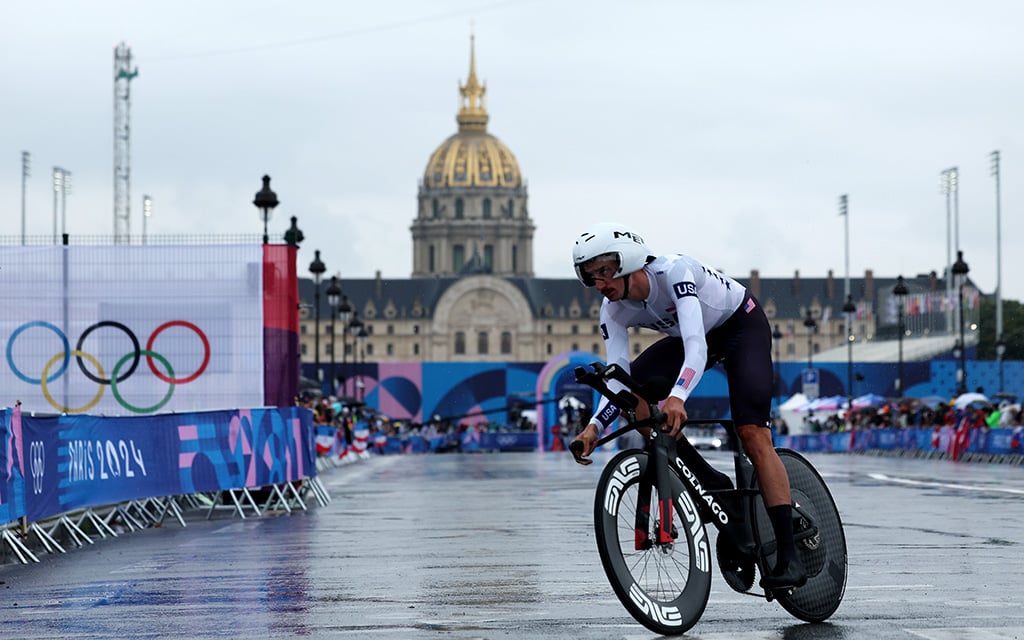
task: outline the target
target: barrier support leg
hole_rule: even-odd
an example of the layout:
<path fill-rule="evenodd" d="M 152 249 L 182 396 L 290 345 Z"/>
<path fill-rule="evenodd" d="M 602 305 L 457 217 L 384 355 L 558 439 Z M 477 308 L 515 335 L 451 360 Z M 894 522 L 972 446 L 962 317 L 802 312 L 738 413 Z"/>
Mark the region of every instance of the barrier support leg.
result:
<path fill-rule="evenodd" d="M 94 510 L 90 508 L 85 510 L 77 523 L 81 527 L 82 523 L 88 521 L 102 538 L 106 538 L 108 534 L 112 537 L 118 537 L 118 534 L 101 518 L 96 514 Z"/>
<path fill-rule="evenodd" d="M 76 546 L 81 547 L 85 545 L 83 543 L 94 544 L 94 542 L 75 522 L 65 515 L 61 515 L 55 522 L 48 533 L 52 537 L 55 530 L 59 527 L 63 527 L 66 531 Z"/>
<path fill-rule="evenodd" d="M 67 553 L 63 546 L 58 543 L 52 536 L 36 523 L 32 522 L 29 526 L 29 533 L 34 533 L 49 553 L 53 553 L 56 551 L 60 553 Z"/>
<path fill-rule="evenodd" d="M 171 513 L 182 527 L 186 527 L 182 512 L 177 502 L 177 496 L 168 496 L 161 501 L 153 499 L 160 507 L 159 518 L 155 526 L 161 526 L 167 515 Z"/>
<path fill-rule="evenodd" d="M 38 558 L 24 545 L 20 539 L 7 528 L 3 528 L 0 532 L 0 539 L 9 546 L 22 564 L 28 564 L 30 561 L 38 563 Z"/>
<path fill-rule="evenodd" d="M 320 481 L 319 476 L 313 476 L 315 477 L 305 479 L 305 486 L 307 486 L 316 498 L 322 508 L 332 501 L 330 495 Z"/>

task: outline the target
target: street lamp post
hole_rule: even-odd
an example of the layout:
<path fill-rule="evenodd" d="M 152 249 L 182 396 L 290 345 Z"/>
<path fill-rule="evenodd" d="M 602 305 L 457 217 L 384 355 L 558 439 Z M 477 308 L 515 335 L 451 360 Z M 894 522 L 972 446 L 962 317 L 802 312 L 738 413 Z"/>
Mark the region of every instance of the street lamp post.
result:
<path fill-rule="evenodd" d="M 856 310 L 851 294 L 847 294 L 845 303 L 842 309 L 845 316 L 846 322 L 847 358 L 847 412 L 852 411 L 853 389 L 853 365 L 852 350 L 854 339 L 852 324 Z"/>
<path fill-rule="evenodd" d="M 777 399 L 776 401 L 777 405 L 781 405 L 781 397 L 782 393 L 781 388 L 780 359 L 780 349 L 781 341 L 784 336 L 780 329 L 778 324 L 775 324 L 773 329 L 772 336 L 775 348 L 774 356 L 775 372 L 775 384 L 774 386 Z"/>
<path fill-rule="evenodd" d="M 345 378 L 347 387 L 348 372 L 347 371 L 347 357 L 349 341 L 348 340 L 348 331 L 349 322 L 353 312 L 353 308 L 349 301 L 348 296 L 344 294 L 339 310 L 339 317 L 342 329 L 342 338 L 343 342 L 342 349 L 343 360 L 342 365 L 342 374 Z"/>
<path fill-rule="evenodd" d="M 26 195 L 27 179 L 31 174 L 31 154 L 27 151 L 22 151 L 21 193 L 21 244 L 26 245 Z"/>
<path fill-rule="evenodd" d="M 261 190 L 256 193 L 253 203 L 259 210 L 264 229 L 263 236 L 263 244 L 269 244 L 267 225 L 274 209 L 279 203 L 276 193 L 270 189 L 270 176 L 265 174 L 262 178 L 263 185 Z"/>
<path fill-rule="evenodd" d="M 320 250 L 315 250 L 315 255 L 314 259 L 309 266 L 309 271 L 313 274 L 314 280 L 314 321 L 315 325 L 314 332 L 315 343 L 314 350 L 315 351 L 314 358 L 317 380 L 322 383 L 323 376 L 320 367 L 319 334 L 320 330 L 319 315 L 320 317 L 320 279 L 326 268 L 320 257 Z"/>
<path fill-rule="evenodd" d="M 1006 349 L 1006 344 L 1004 338 L 1000 335 L 997 340 L 996 345 L 996 353 L 998 361 L 999 371 L 999 388 L 1000 392 L 1004 391 L 1004 370 L 1003 366 Z"/>
<path fill-rule="evenodd" d="M 902 399 L 904 388 L 903 351 L 902 345 L 905 331 L 904 320 L 905 322 L 905 299 L 908 293 L 903 276 L 899 275 L 896 283 L 892 291 L 897 301 L 898 323 L 898 366 L 896 384 L 897 397 Z"/>
<path fill-rule="evenodd" d="M 348 330 L 353 339 L 352 341 L 353 347 L 353 368 L 355 371 L 357 379 L 355 392 L 358 400 L 359 393 L 358 390 L 358 374 L 359 372 L 357 356 L 358 357 L 356 340 L 364 328 L 363 322 L 358 317 L 358 311 L 352 310 L 352 318 L 348 325 Z"/>
<path fill-rule="evenodd" d="M 995 179 L 996 238 L 996 286 L 995 290 L 996 304 L 996 334 L 1002 341 L 1003 328 L 1002 271 L 1001 232 L 1001 208 L 1000 185 L 1000 152 L 997 150 L 990 153 L 992 164 L 992 174 Z M 1004 390 L 1000 384 L 1000 391 Z"/>
<path fill-rule="evenodd" d="M 964 333 L 964 324 L 963 308 L 964 304 L 963 295 L 963 291 L 969 269 L 968 265 L 963 259 L 963 251 L 957 250 L 957 260 L 952 267 L 952 272 L 956 281 L 958 291 L 959 341 L 960 346 L 958 379 L 959 385 L 958 394 L 964 394 L 967 390 L 966 367 L 965 359 L 966 357 L 966 345 Z"/>
<path fill-rule="evenodd" d="M 331 394 L 334 395 L 336 391 L 335 348 L 335 342 L 337 314 L 341 292 L 337 276 L 332 276 L 328 287 L 326 291 L 328 302 L 331 309 L 331 351 L 330 376 Z"/>
<path fill-rule="evenodd" d="M 65 171 L 60 167 L 54 166 L 52 172 L 53 189 L 54 193 L 53 206 L 53 243 L 57 245 L 58 239 L 58 218 L 60 195 L 63 191 L 63 183 Z"/>
<path fill-rule="evenodd" d="M 286 245 L 298 247 L 300 243 L 304 241 L 304 233 L 297 226 L 297 216 L 291 216 L 290 221 L 290 226 L 283 236 Z"/>
<path fill-rule="evenodd" d="M 802 324 L 807 328 L 808 348 L 808 369 L 813 369 L 813 343 L 812 345 L 813 335 L 818 325 L 818 324 L 813 315 L 809 306 L 806 311 L 805 318 Z"/>
<path fill-rule="evenodd" d="M 360 326 L 358 334 L 359 348 L 360 358 L 358 378 L 358 398 L 360 402 L 364 401 L 365 395 L 365 385 L 363 368 L 364 370 L 366 351 L 366 343 L 368 335 L 365 326 Z"/>
<path fill-rule="evenodd" d="M 142 243 L 143 245 L 147 244 L 147 232 L 148 220 L 152 214 L 152 200 L 150 196 L 144 194 L 143 199 L 143 215 L 142 238 Z"/>
<path fill-rule="evenodd" d="M 958 198 L 958 170 L 956 166 L 941 171 L 941 186 L 940 191 L 945 197 L 947 230 L 946 235 L 947 260 L 946 267 L 946 286 L 947 298 L 952 298 L 953 291 L 952 254 L 953 249 L 959 250 L 958 217 L 957 211 L 955 224 L 953 218 L 952 200 Z M 947 332 L 952 325 L 952 308 L 947 313 L 946 322 Z M 956 239 L 954 245 L 953 233 L 954 225 L 956 229 Z"/>

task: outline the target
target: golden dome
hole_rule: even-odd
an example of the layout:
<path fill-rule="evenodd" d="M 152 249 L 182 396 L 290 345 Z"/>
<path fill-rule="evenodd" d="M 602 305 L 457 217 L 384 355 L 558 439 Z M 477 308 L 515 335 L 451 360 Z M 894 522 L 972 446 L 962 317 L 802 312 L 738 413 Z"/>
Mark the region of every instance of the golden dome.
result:
<path fill-rule="evenodd" d="M 456 119 L 459 125 L 459 131 L 447 139 L 432 153 L 424 174 L 424 188 L 461 187 L 521 187 L 522 179 L 517 161 L 508 147 L 497 138 L 486 131 L 488 119 L 485 102 L 486 86 L 479 83 L 476 75 L 474 39 L 471 35 L 471 52 L 469 76 L 465 85 L 460 84 L 461 105 Z"/>

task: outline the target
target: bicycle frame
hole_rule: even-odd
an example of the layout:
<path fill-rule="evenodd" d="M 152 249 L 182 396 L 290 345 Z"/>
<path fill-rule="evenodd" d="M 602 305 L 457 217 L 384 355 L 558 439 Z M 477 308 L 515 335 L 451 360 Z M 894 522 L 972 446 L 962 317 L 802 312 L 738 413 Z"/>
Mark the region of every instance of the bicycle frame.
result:
<path fill-rule="evenodd" d="M 649 540 L 650 514 L 645 508 L 638 509 L 635 525 L 635 549 L 647 549 L 652 544 L 672 544 L 679 532 L 672 531 L 674 501 L 681 496 L 672 483 L 670 468 L 675 469 L 685 490 L 703 522 L 711 524 L 732 542 L 734 548 L 744 555 L 760 560 L 766 550 L 769 554 L 773 549 L 761 549 L 754 535 L 749 518 L 752 513 L 751 500 L 760 496 L 759 490 L 755 489 L 753 464 L 746 458 L 732 420 L 688 420 L 684 426 L 718 424 L 725 427 L 734 445 L 734 483 L 727 489 L 711 489 L 715 482 L 709 463 L 685 438 L 676 440 L 661 430 L 665 416 L 657 411 L 651 395 L 654 391 L 637 385 L 620 366 L 594 364 L 594 373 L 578 367 L 575 372 L 577 381 L 589 385 L 607 397 L 622 410 L 632 416 L 637 406 L 637 396 L 644 397 L 650 405 L 651 417 L 643 420 L 635 420 L 598 440 L 595 447 L 605 444 L 632 430 L 650 429 L 645 448 L 651 462 L 639 486 L 639 499 L 643 505 L 650 504 L 650 491 L 656 487 L 658 495 L 658 528 L 655 541 Z M 615 379 L 631 391 L 611 392 L 605 379 Z"/>

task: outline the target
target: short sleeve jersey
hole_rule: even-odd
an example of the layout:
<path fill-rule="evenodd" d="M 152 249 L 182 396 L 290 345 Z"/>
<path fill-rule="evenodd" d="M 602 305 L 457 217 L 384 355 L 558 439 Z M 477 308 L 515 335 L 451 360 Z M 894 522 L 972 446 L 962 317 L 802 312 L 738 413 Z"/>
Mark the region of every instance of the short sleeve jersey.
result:
<path fill-rule="evenodd" d="M 601 331 L 605 341 L 607 363 L 616 363 L 630 371 L 629 328 L 643 327 L 683 339 L 684 360 L 670 395 L 686 400 L 698 383 L 705 369 L 708 353 L 705 336 L 708 332 L 724 323 L 742 304 L 746 294 L 745 286 L 687 255 L 676 254 L 657 258 L 644 267 L 650 283 L 650 293 L 644 301 L 624 300 L 614 301 L 604 300 L 600 313 Z M 603 396 L 594 413 L 594 420 L 603 428 L 613 423 L 620 412 Z"/>

